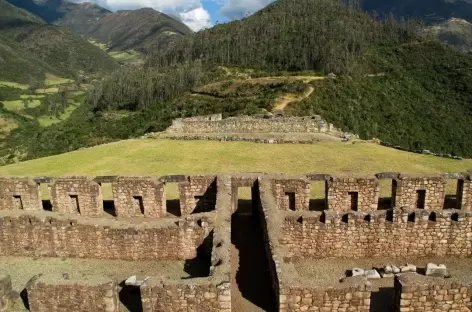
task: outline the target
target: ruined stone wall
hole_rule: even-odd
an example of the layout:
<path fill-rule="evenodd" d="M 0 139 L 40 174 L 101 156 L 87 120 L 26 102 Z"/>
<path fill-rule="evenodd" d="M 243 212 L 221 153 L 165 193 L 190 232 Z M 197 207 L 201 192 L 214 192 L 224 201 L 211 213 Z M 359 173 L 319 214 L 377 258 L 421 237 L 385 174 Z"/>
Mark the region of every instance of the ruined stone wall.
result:
<path fill-rule="evenodd" d="M 281 240 L 288 249 L 289 253 L 286 258 L 345 258 L 381 257 L 422 256 L 456 256 L 463 257 L 472 255 L 472 213 L 467 212 L 441 211 L 434 212 L 419 210 L 394 209 L 387 211 L 377 211 L 367 215 L 361 212 L 345 214 L 327 212 L 323 213 L 309 213 L 302 216 L 298 215 L 286 216 L 282 225 L 283 233 Z"/>
<path fill-rule="evenodd" d="M 352 210 L 357 211 L 368 211 L 377 210 L 380 190 L 378 179 L 374 177 L 360 178 L 340 178 L 332 177 L 327 181 L 328 196 L 327 194 L 328 209 L 335 211 L 348 211 Z"/>
<path fill-rule="evenodd" d="M 0 254 L 7 256 L 54 257 L 136 260 L 176 260 L 191 259 L 196 256 L 196 250 L 211 229 L 210 218 L 188 220 L 176 222 L 172 219 L 160 219 L 154 222 L 140 223 L 140 224 L 106 220 L 99 221 L 85 219 L 78 216 L 77 218 L 55 217 L 53 213 L 42 213 L 38 215 L 32 215 L 10 216 L 4 213 L 0 214 Z"/>
<path fill-rule="evenodd" d="M 394 193 L 392 199 L 394 207 L 405 207 L 413 209 L 418 208 L 420 204 L 419 193 L 417 192 L 425 191 L 425 197 L 422 205 L 424 205 L 423 209 L 436 210 L 443 209 L 445 193 L 445 189 L 447 182 L 445 178 L 441 176 L 423 177 L 421 176 L 417 177 L 404 175 L 400 175 L 399 177 L 393 180 L 394 186 Z"/>
<path fill-rule="evenodd" d="M 104 214 L 102 193 L 100 185 L 89 178 L 83 177 L 61 177 L 55 179 L 51 185 L 51 193 L 52 207 L 53 211 L 63 213 L 79 214 L 85 216 L 100 216 Z"/>
<path fill-rule="evenodd" d="M 8 272 L 2 270 L 1 272 L 0 270 L 0 311 L 6 311 L 9 307 L 11 305 L 12 289 L 12 284 L 11 279 L 8 273 Z"/>
<path fill-rule="evenodd" d="M 0 210 L 38 210 L 42 209 L 41 197 L 40 193 L 39 184 L 27 178 L 18 178 L 14 179 L 6 178 L 0 178 Z"/>
<path fill-rule="evenodd" d="M 277 206 L 280 210 L 284 210 L 303 211 L 309 210 L 310 198 L 310 182 L 305 178 L 292 178 L 286 177 L 284 178 L 272 178 L 272 186 L 273 196 L 275 197 Z"/>
<path fill-rule="evenodd" d="M 370 301 L 371 291 L 369 285 L 361 278 L 353 278 L 342 285 L 328 287 L 316 285 L 316 281 L 310 281 L 299 275 L 293 265 L 285 260 L 290 255 L 287 246 L 281 243 L 285 233 L 281 230 L 285 214 L 290 213 L 280 210 L 273 195 L 272 184 L 268 179 L 261 179 L 260 184 L 260 208 L 259 212 L 261 223 L 264 233 L 264 238 L 267 260 L 272 279 L 272 285 L 277 298 L 277 305 L 278 311 L 285 312 L 317 311 L 336 312 L 352 311 L 357 312 L 366 312 L 370 310 Z"/>
<path fill-rule="evenodd" d="M 167 132 L 176 133 L 269 133 L 273 132 L 277 133 L 323 133 L 327 132 L 336 133 L 341 132 L 332 125 L 318 117 L 290 117 L 264 118 L 244 116 L 234 117 L 218 120 L 209 120 L 209 118 L 198 118 L 180 119 L 174 120 L 173 125 L 167 129 Z"/>
<path fill-rule="evenodd" d="M 186 182 L 179 183 L 180 199 L 180 207 L 182 215 L 187 215 L 200 212 L 206 212 L 214 210 L 216 202 L 216 194 L 217 190 L 216 185 L 216 176 L 189 176 Z"/>
<path fill-rule="evenodd" d="M 457 197 L 459 208 L 465 211 L 472 211 L 472 175 L 468 175 L 459 180 L 458 185 Z"/>
<path fill-rule="evenodd" d="M 101 312 L 119 312 L 118 286 L 116 282 L 104 277 L 98 276 L 90 277 L 86 280 L 66 278 L 64 275 L 43 275 L 30 284 L 27 289 L 28 300 L 31 312 L 88 312 L 92 311 Z"/>
<path fill-rule="evenodd" d="M 435 277 L 428 277 L 420 275 L 416 273 L 407 273 L 395 276 L 395 307 L 394 312 L 436 311 L 453 312 L 463 312 L 472 310 L 472 284 L 458 281 L 451 279 L 447 279 Z"/>
<path fill-rule="evenodd" d="M 129 217 L 142 216 L 150 218 L 158 218 L 166 216 L 166 205 L 164 183 L 155 178 L 149 177 L 120 177 L 112 185 L 116 217 Z"/>

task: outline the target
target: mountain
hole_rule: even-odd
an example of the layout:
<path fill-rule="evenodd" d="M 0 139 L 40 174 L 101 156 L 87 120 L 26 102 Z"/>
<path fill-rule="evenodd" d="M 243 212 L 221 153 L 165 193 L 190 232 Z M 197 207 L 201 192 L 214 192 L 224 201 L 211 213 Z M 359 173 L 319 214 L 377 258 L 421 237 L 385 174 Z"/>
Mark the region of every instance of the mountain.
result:
<path fill-rule="evenodd" d="M 108 45 L 111 50 L 127 50 L 132 49 L 145 52 L 157 46 L 166 45 L 170 38 L 174 36 L 188 35 L 193 32 L 178 19 L 156 11 L 150 8 L 145 8 L 137 10 L 126 10 L 113 13 L 93 3 L 75 3 L 64 0 L 47 0 L 40 2 L 32 0 L 8 0 L 13 4 L 39 16 L 47 22 L 68 28 L 77 33 L 87 37 L 92 38 Z"/>
<path fill-rule="evenodd" d="M 28 82 L 29 78 L 34 77 L 43 79 L 45 73 L 50 73 L 64 77 L 75 77 L 76 73 L 81 70 L 88 74 L 94 74 L 102 72 L 108 72 L 118 68 L 118 64 L 109 55 L 80 36 L 67 29 L 58 26 L 47 24 L 40 18 L 3 0 L 0 0 L 0 46 L 0 79 L 21 82 Z"/>

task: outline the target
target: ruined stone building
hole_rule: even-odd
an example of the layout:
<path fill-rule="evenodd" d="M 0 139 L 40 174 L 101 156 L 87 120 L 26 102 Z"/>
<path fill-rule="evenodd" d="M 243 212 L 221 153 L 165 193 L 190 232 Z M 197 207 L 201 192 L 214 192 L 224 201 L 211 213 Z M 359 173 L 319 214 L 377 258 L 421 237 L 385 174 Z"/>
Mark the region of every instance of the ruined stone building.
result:
<path fill-rule="evenodd" d="M 464 274 L 455 274 L 447 278 L 426 276 L 416 273 L 401 273 L 393 276 L 387 290 L 375 289 L 364 276 L 327 280 L 319 275 L 305 274 L 302 268 L 316 268 L 319 264 L 401 257 L 411 261 L 425 257 L 443 257 L 457 260 L 470 258 L 472 254 L 472 181 L 470 173 L 463 173 L 428 176 L 411 176 L 398 173 L 384 173 L 361 177 L 339 177 L 322 174 L 291 176 L 251 173 L 251 174 L 143 177 L 58 177 L 0 178 L 0 263 L 8 258 L 51 261 L 76 259 L 86 261 L 124 261 L 134 263 L 135 275 L 142 274 L 142 278 L 117 279 L 108 274 L 109 267 L 91 277 L 73 273 L 80 268 L 71 268 L 69 272 L 38 271 L 22 288 L 13 292 L 19 271 L 13 266 L 0 274 L 0 311 L 11 311 L 17 301 L 33 312 L 98 311 L 110 312 L 127 311 L 212 311 L 225 312 L 246 310 L 236 297 L 241 296 L 266 311 L 366 312 L 387 310 L 376 307 L 382 292 L 391 291 L 391 297 L 382 297 L 392 312 L 462 312 L 471 311 L 472 283 L 467 271 L 472 271 L 472 264 L 464 269 Z M 189 273 L 184 277 L 168 277 L 165 273 L 153 275 L 141 270 L 146 263 L 167 268 L 182 262 Z M 248 240 L 261 243 L 261 249 L 252 250 L 234 241 L 239 234 L 249 235 Z M 260 232 L 251 232 L 253 228 L 240 226 L 237 215 L 252 219 Z M 259 278 L 251 268 L 259 260 L 268 279 Z M 457 193 L 448 201 L 445 187 L 452 181 L 456 186 Z M 322 187 L 321 198 L 311 198 L 314 184 Z M 104 186 L 110 184 L 113 200 L 104 200 Z M 178 191 L 178 199 L 167 199 L 172 184 Z M 390 198 L 382 198 L 383 182 L 388 182 Z M 232 258 L 232 242 L 239 250 L 239 260 Z M 251 200 L 240 200 L 243 190 L 249 190 Z M 44 189 L 50 189 L 50 199 L 44 196 Z M 252 273 L 242 276 L 244 270 Z"/>

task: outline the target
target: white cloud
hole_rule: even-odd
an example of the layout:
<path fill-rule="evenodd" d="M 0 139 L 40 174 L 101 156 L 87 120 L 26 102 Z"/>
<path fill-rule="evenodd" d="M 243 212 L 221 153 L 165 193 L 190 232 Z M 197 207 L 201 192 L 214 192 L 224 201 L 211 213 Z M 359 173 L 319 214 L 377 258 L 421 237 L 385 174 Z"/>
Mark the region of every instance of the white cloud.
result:
<path fill-rule="evenodd" d="M 136 9 L 145 7 L 149 7 L 161 12 L 173 14 L 179 17 L 192 29 L 196 31 L 207 27 L 211 27 L 210 16 L 209 12 L 204 9 L 200 0 L 73 0 L 76 2 L 82 2 L 91 1 L 99 5 L 112 10 L 112 11 L 130 9 Z"/>
<path fill-rule="evenodd" d="M 211 27 L 212 25 L 211 21 L 211 17 L 208 11 L 206 11 L 202 6 L 191 11 L 185 12 L 180 13 L 180 16 L 183 22 L 193 30 L 196 31 L 206 28 Z"/>

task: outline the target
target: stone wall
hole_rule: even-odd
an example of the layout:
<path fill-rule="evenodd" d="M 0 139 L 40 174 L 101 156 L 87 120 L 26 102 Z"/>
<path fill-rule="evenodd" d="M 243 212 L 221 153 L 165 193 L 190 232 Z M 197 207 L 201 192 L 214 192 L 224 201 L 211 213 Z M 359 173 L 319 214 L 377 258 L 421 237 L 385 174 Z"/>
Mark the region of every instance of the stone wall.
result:
<path fill-rule="evenodd" d="M 271 180 L 272 186 L 273 195 L 276 199 L 277 207 L 281 210 L 287 210 L 300 211 L 309 210 L 310 200 L 310 182 L 304 177 L 295 178 L 287 177 L 282 177 L 278 178 L 276 177 Z"/>
<path fill-rule="evenodd" d="M 198 118 L 180 119 L 174 120 L 172 126 L 167 129 L 167 132 L 174 133 L 197 133 L 201 134 L 208 133 L 340 133 L 341 131 L 335 128 L 332 124 L 328 123 L 319 116 L 307 117 L 280 117 L 274 118 L 252 117 L 246 116 L 232 117 L 224 119 L 214 118 L 213 119 L 203 116 Z"/>
<path fill-rule="evenodd" d="M 11 279 L 8 273 L 4 271 L 0 271 L 0 311 L 7 311 L 11 303 L 12 291 L 12 284 Z"/>
<path fill-rule="evenodd" d="M 152 218 L 158 218 L 166 216 L 166 205 L 164 183 L 153 177 L 120 177 L 112 185 L 116 217 L 127 217 L 142 216 Z"/>
<path fill-rule="evenodd" d="M 216 194 L 217 190 L 216 185 L 216 176 L 189 176 L 186 182 L 179 183 L 180 199 L 180 207 L 182 215 L 187 215 L 200 212 L 206 212 L 214 210 L 216 202 Z"/>
<path fill-rule="evenodd" d="M 457 196 L 458 204 L 458 208 L 467 211 L 472 211 L 472 175 L 467 175 L 460 179 L 459 180 L 458 185 Z"/>
<path fill-rule="evenodd" d="M 380 257 L 399 257 L 408 255 L 413 257 L 428 256 L 456 256 L 463 257 L 472 255 L 472 213 L 468 212 L 411 210 L 401 209 L 393 209 L 386 211 L 378 211 L 367 214 L 361 212 L 344 214 L 333 212 L 315 213 L 311 212 L 303 215 L 296 214 L 286 216 L 282 225 L 283 231 L 281 242 L 289 249 L 285 259 L 314 258 L 347 258 Z"/>
<path fill-rule="evenodd" d="M 87 279 L 71 279 L 68 274 L 57 275 L 44 275 L 38 278 L 28 286 L 27 291 L 28 300 L 31 312 L 88 312 L 92 311 L 101 312 L 119 312 L 118 286 L 116 282 L 105 277 L 99 276 L 94 276 Z"/>
<path fill-rule="evenodd" d="M 0 214 L 0 254 L 7 256 L 45 257 L 92 258 L 97 259 L 145 260 L 178 260 L 191 259 L 196 256 L 196 250 L 211 230 L 211 216 L 185 220 L 181 220 L 177 222 L 173 219 L 158 219 L 154 222 L 140 223 L 140 224 L 106 220 L 100 222 L 80 217 L 73 218 L 63 217 L 57 217 L 52 213 L 42 212 L 38 214 L 18 215 Z"/>
<path fill-rule="evenodd" d="M 348 211 L 352 210 L 357 211 L 368 211 L 377 210 L 380 190 L 378 179 L 374 177 L 358 178 L 340 178 L 332 177 L 327 182 L 328 196 L 327 194 L 328 209 L 335 211 Z"/>
<path fill-rule="evenodd" d="M 392 197 L 393 205 L 395 207 L 422 208 L 422 209 L 437 210 L 443 209 L 444 203 L 446 180 L 443 176 L 433 176 L 429 177 L 400 175 L 399 177 L 393 180 L 394 189 L 394 193 Z M 424 195 L 424 200 L 419 198 Z M 420 194 L 424 191 L 423 195 Z"/>
<path fill-rule="evenodd" d="M 40 193 L 39 184 L 27 178 L 18 178 L 14 179 L 6 178 L 0 178 L 0 210 L 38 210 L 42 209 L 41 197 Z"/>
<path fill-rule="evenodd" d="M 100 216 L 104 214 L 102 193 L 100 185 L 89 178 L 83 177 L 61 177 L 56 179 L 55 179 L 51 185 L 51 191 L 52 207 L 53 211 L 63 213 L 79 214 L 85 216 Z"/>
<path fill-rule="evenodd" d="M 452 312 L 462 312 L 471 311 L 472 307 L 471 298 L 472 300 L 472 283 L 466 283 L 454 280 L 435 277 L 430 277 L 422 276 L 416 273 L 408 273 L 395 276 L 395 312 L 437 311 Z"/>

